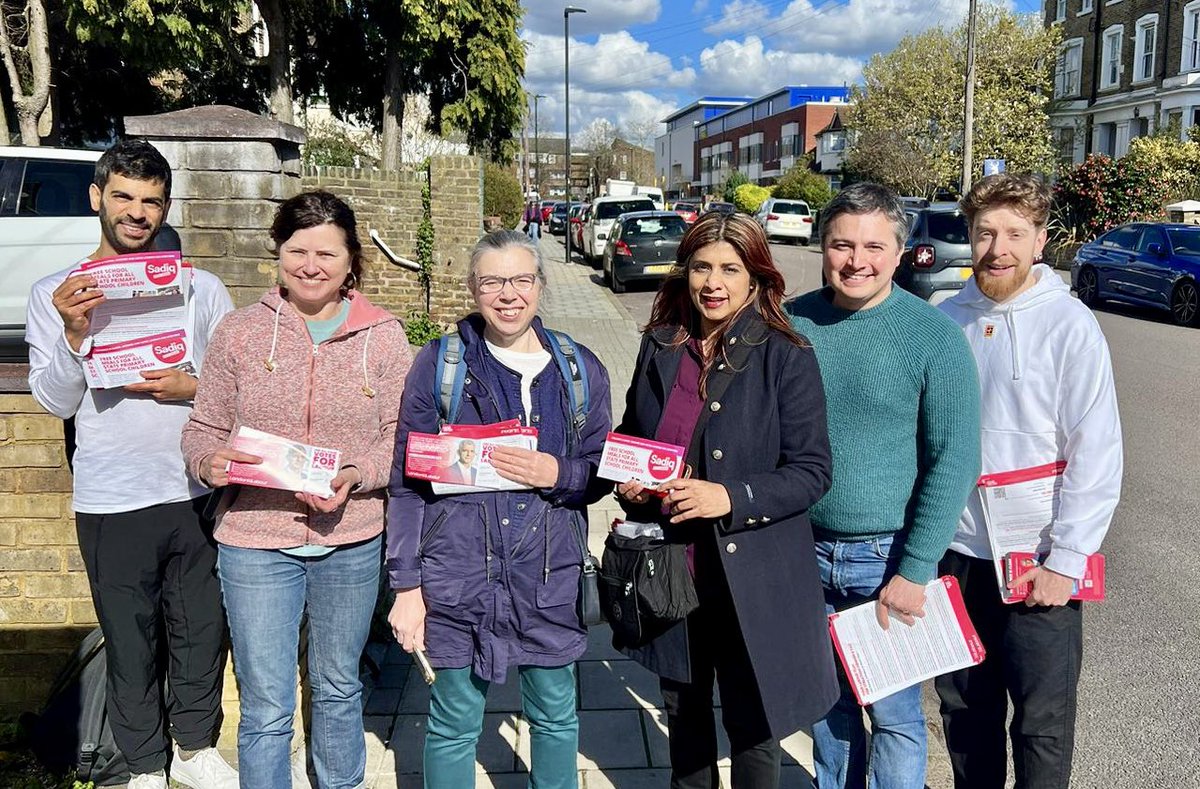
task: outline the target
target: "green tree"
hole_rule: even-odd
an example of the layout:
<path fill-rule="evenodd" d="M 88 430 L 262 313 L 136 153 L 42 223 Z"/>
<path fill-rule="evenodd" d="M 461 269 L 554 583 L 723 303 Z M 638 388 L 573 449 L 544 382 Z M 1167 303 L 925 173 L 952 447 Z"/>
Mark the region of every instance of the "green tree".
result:
<path fill-rule="evenodd" d="M 732 201 L 739 211 L 750 214 L 755 214 L 767 198 L 771 196 L 771 190 L 761 186 L 747 183 L 735 188 Z"/>
<path fill-rule="evenodd" d="M 949 31 L 941 26 L 903 39 L 892 52 L 873 55 L 863 69 L 864 85 L 853 89 L 853 104 L 847 124 L 853 131 L 846 166 L 861 177 L 881 181 L 904 193 L 931 197 L 937 188 L 957 183 L 961 175 L 966 34 L 964 25 Z M 1055 163 L 1047 111 L 1060 32 L 1057 26 L 1045 30 L 1039 19 L 1021 16 L 991 5 L 979 10 L 976 43 L 976 86 L 974 102 L 974 177 L 981 175 L 983 157 L 1005 158 L 1010 172 L 1051 172 Z"/>
<path fill-rule="evenodd" d="M 326 94 L 336 116 L 366 121 L 382 134 L 381 166 L 393 170 L 400 165 L 400 136 L 406 96 L 415 92 L 429 96 L 430 107 L 428 130 L 439 135 L 444 127 L 461 132 L 471 149 L 501 162 L 513 154 L 513 136 L 524 117 L 525 99 L 521 83 L 524 73 L 524 45 L 516 34 L 523 10 L 517 0 L 342 0 L 311 29 L 295 32 L 304 42 L 294 47 L 298 54 L 294 90 L 300 95 Z"/>
<path fill-rule="evenodd" d="M 55 68 L 54 102 L 62 141 L 78 143 L 122 133 L 122 116 L 155 113 L 199 105 L 223 103 L 261 112 L 265 90 L 265 69 L 256 67 L 251 58 L 251 31 L 242 21 L 241 12 L 249 6 L 247 0 L 197 0 L 183 4 L 174 0 L 64 0 L 51 18 L 51 46 Z"/>
<path fill-rule="evenodd" d="M 820 210 L 832 199 L 832 193 L 826 179 L 817 173 L 813 172 L 807 158 L 789 169 L 779 180 L 771 193 L 776 198 L 803 200 L 815 211 Z"/>
<path fill-rule="evenodd" d="M 1131 142 L 1125 159 L 1131 166 L 1148 173 L 1153 173 L 1161 180 L 1163 204 L 1200 197 L 1200 139 L 1197 134 L 1200 127 L 1192 126 L 1188 140 L 1180 140 L 1178 130 L 1165 127 L 1152 136 L 1135 138 Z"/>
<path fill-rule="evenodd" d="M 520 218 L 523 206 L 523 195 L 520 183 L 506 168 L 490 162 L 485 165 L 483 177 L 483 212 L 485 216 L 500 216 L 503 227 L 512 228 L 516 226 Z"/>
<path fill-rule="evenodd" d="M 739 170 L 733 170 L 725 181 L 722 187 L 722 197 L 723 201 L 733 203 L 736 189 L 741 186 L 749 183 L 747 176 Z"/>

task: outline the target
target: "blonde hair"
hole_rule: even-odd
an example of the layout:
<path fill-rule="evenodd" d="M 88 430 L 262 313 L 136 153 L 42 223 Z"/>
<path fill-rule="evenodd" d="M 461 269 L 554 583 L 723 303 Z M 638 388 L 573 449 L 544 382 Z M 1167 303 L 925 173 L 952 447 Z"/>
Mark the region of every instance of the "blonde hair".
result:
<path fill-rule="evenodd" d="M 976 215 L 983 211 L 999 207 L 1010 208 L 1038 227 L 1044 227 L 1048 221 L 1051 203 L 1051 192 L 1042 180 L 1032 174 L 1017 174 L 1001 173 L 982 178 L 974 184 L 970 191 L 959 203 L 968 221 L 968 226 L 972 227 Z"/>

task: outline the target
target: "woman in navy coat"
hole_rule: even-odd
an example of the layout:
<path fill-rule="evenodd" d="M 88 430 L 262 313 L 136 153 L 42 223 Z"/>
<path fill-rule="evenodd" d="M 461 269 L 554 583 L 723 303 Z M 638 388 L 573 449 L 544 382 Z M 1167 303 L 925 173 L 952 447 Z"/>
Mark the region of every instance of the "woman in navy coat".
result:
<path fill-rule="evenodd" d="M 822 381 L 811 345 L 792 331 L 781 309 L 785 281 L 774 265 L 763 230 L 750 217 L 709 213 L 694 224 L 680 244 L 676 269 L 661 287 L 643 338 L 620 432 L 685 445 L 692 477 L 665 483 L 666 496 L 659 502 L 634 481 L 618 486 L 618 494 L 631 520 L 660 522 L 670 541 L 685 542 L 700 608 L 645 646 L 625 651 L 659 676 L 669 729 L 673 789 L 717 788 L 717 742 L 712 697 L 714 675 L 721 692 L 723 724 L 731 742 L 733 789 L 777 786 L 781 754 L 779 740 L 821 718 L 839 696 L 807 509 L 823 495 L 832 480 Z"/>

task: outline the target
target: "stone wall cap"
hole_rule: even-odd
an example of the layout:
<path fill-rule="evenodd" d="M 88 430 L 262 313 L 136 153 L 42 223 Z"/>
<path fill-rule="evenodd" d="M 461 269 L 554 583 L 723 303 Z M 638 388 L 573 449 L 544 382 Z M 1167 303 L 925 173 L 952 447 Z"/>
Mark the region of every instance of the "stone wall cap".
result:
<path fill-rule="evenodd" d="M 28 382 L 29 365 L 21 363 L 0 363 L 0 394 L 29 393 L 30 389 Z"/>
<path fill-rule="evenodd" d="M 226 139 L 286 141 L 299 145 L 304 143 L 306 135 L 302 128 L 228 105 L 210 105 L 152 115 L 126 116 L 124 122 L 126 133 L 132 136 L 152 138 Z"/>

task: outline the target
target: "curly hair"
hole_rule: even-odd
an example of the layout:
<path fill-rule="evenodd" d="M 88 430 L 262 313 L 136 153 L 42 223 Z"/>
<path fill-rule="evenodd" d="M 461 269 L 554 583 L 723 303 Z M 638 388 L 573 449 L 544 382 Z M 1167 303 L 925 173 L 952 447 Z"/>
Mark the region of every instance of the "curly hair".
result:
<path fill-rule="evenodd" d="M 960 205 L 968 221 L 968 226 L 973 227 L 974 219 L 980 212 L 994 208 L 1003 207 L 1011 209 L 1038 227 L 1044 227 L 1048 220 L 1051 204 L 1051 191 L 1040 178 L 1030 174 L 999 173 L 980 178 L 961 201 Z"/>

